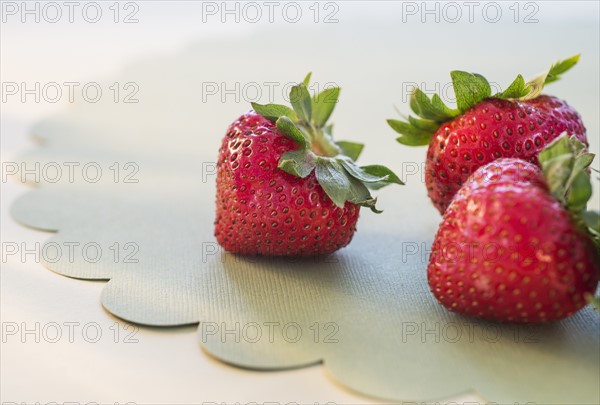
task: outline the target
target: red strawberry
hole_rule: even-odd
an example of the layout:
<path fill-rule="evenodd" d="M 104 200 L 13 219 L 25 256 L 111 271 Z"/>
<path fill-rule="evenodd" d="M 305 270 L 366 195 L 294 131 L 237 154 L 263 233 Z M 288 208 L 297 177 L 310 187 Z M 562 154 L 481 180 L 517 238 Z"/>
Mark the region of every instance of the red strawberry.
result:
<path fill-rule="evenodd" d="M 416 88 L 411 101 L 412 110 L 422 119 L 410 117 L 408 121 L 388 120 L 389 125 L 402 135 L 397 141 L 409 145 L 429 145 L 427 154 L 425 180 L 429 196 L 438 210 L 443 214 L 455 194 L 468 177 L 479 167 L 501 157 L 515 157 L 536 163 L 536 156 L 549 143 L 563 132 L 573 135 L 587 145 L 586 131 L 581 118 L 575 110 L 563 101 L 551 96 L 539 95 L 545 83 L 558 80 L 559 75 L 571 68 L 578 61 L 579 55 L 553 65 L 547 73 L 526 84 L 521 75 L 502 93 L 491 96 L 491 88 L 486 79 L 479 75 L 456 71 L 451 73 L 457 100 L 457 109 L 449 109 L 436 94 L 431 100 Z"/>
<path fill-rule="evenodd" d="M 290 98 L 293 108 L 274 104 L 265 105 L 253 104 L 254 110 L 238 118 L 228 129 L 219 152 L 217 182 L 217 210 L 215 224 L 215 235 L 219 243 L 230 252 L 245 254 L 275 256 L 313 256 L 331 253 L 347 245 L 353 237 L 361 205 L 376 211 L 375 202 L 367 187 L 376 189 L 391 183 L 403 184 L 395 174 L 383 166 L 376 165 L 360 167 L 354 164 L 364 145 L 350 142 L 332 142 L 331 127 L 325 125 L 338 99 L 340 88 L 330 88 L 311 99 L 307 89 L 310 74 L 304 82 L 292 88 Z"/>
<path fill-rule="evenodd" d="M 599 239 L 598 214 L 584 215 L 582 211 L 591 194 L 590 180 L 586 169 L 594 156 L 584 152 L 584 145 L 572 138 L 562 136 L 540 155 L 543 172 L 535 164 L 512 158 L 503 158 L 479 168 L 462 187 L 446 211 L 434 241 L 428 269 L 428 279 L 431 290 L 440 303 L 450 310 L 467 315 L 500 321 L 533 323 L 559 320 L 571 315 L 583 307 L 597 289 L 600 269 L 600 259 L 593 238 Z M 586 231 L 584 218 L 593 218 L 594 228 Z"/>

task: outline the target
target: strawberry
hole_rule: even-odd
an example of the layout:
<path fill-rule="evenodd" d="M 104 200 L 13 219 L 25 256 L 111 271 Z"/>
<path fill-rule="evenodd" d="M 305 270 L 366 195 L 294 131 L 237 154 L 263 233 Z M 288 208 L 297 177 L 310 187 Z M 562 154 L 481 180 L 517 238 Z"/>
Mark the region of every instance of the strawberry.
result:
<path fill-rule="evenodd" d="M 570 316 L 583 307 L 597 289 L 600 269 L 598 213 L 583 211 L 592 191 L 587 168 L 594 156 L 585 152 L 585 146 L 574 137 L 569 138 L 565 135 L 555 140 L 538 156 L 543 169 L 532 163 L 513 158 L 503 158 L 478 168 L 458 192 L 446 211 L 434 241 L 428 267 L 428 283 L 437 300 L 448 309 L 462 314 L 498 321 L 530 323 L 555 321 Z"/>
<path fill-rule="evenodd" d="M 369 188 L 376 189 L 392 183 L 402 184 L 398 177 L 386 167 L 377 165 L 359 167 L 355 162 L 363 148 L 362 144 L 350 142 L 334 142 L 331 135 L 332 126 L 326 124 L 338 100 L 340 88 L 328 88 L 312 98 L 307 91 L 310 73 L 303 82 L 291 88 L 290 99 L 293 109 L 283 105 L 271 104 L 263 105 L 252 103 L 254 110 L 242 115 L 229 127 L 220 148 L 217 166 L 217 205 L 215 225 L 215 238 L 225 250 L 236 253 L 271 256 L 313 256 L 331 253 L 347 245 L 353 237 L 361 206 L 368 207 L 375 212 L 380 213 L 375 207 L 376 199 L 371 196 Z"/>
<path fill-rule="evenodd" d="M 410 102 L 412 110 L 420 118 L 408 117 L 408 121 L 388 120 L 389 125 L 403 136 L 396 139 L 401 143 L 412 146 L 429 145 L 425 169 L 425 181 L 429 197 L 442 215 L 455 194 L 468 177 L 479 167 L 501 157 L 514 157 L 536 163 L 538 153 L 561 133 L 565 131 L 587 145 L 586 130 L 578 113 L 565 102 L 557 98 L 540 94 L 544 85 L 560 79 L 560 75 L 578 63 L 579 54 L 553 65 L 547 72 L 526 84 L 520 74 L 505 91 L 491 96 L 491 87 L 483 76 L 460 71 L 450 72 L 456 97 L 457 109 L 452 109 L 445 105 L 437 94 L 430 98 L 418 89 L 414 90 Z"/>

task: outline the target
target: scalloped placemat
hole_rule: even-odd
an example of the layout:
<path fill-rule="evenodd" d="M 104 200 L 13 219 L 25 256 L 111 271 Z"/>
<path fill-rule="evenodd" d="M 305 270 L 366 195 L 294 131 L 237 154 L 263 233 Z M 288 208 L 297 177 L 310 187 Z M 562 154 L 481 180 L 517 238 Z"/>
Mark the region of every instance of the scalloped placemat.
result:
<path fill-rule="evenodd" d="M 252 59 L 255 50 L 234 41 L 199 43 L 173 56 L 147 59 L 129 67 L 114 81 L 139 85 L 138 104 L 115 103 L 105 98 L 95 104 L 77 104 L 64 114 L 39 123 L 33 133 L 42 144 L 22 159 L 30 167 L 38 162 L 42 168 L 64 167 L 63 175 L 57 182 L 49 170 L 40 180 L 37 188 L 21 197 L 12 208 L 12 215 L 26 226 L 57 232 L 46 244 L 45 265 L 59 274 L 84 279 L 110 279 L 100 299 L 107 310 L 123 319 L 142 324 L 168 326 L 199 323 L 198 340 L 206 351 L 225 362 L 254 369 L 277 370 L 323 362 L 328 372 L 340 383 L 367 395 L 393 400 L 435 400 L 474 390 L 496 403 L 599 404 L 600 320 L 590 307 L 562 323 L 533 327 L 491 324 L 454 315 L 439 306 L 429 292 L 425 273 L 428 249 L 440 218 L 428 201 L 418 170 L 426 150 L 400 147 L 383 120 L 394 113 L 385 107 L 397 100 L 397 89 L 389 85 L 402 77 L 418 77 L 419 66 L 407 66 L 384 48 L 370 47 L 374 37 L 357 37 L 336 47 L 336 60 L 327 58 L 328 48 L 317 43 L 323 32 L 302 33 L 304 39 L 314 44 L 314 80 L 333 79 L 344 89 L 334 117 L 338 139 L 360 140 L 361 133 L 368 142 L 362 161 L 385 163 L 407 180 L 409 185 L 379 191 L 382 216 L 362 211 L 355 240 L 345 249 L 323 259 L 291 260 L 244 258 L 222 252 L 213 237 L 215 162 L 219 142 L 228 124 L 248 108 L 247 100 L 226 100 L 206 94 L 206 83 L 229 85 L 272 82 L 282 85 L 303 76 L 307 68 L 302 56 L 284 46 L 286 38 L 251 37 L 256 44 L 268 40 L 277 53 L 278 65 L 233 63 Z M 382 61 L 381 73 L 366 82 L 360 80 L 360 71 L 345 68 L 357 49 L 364 50 L 366 59 Z M 67 175 L 68 164 L 74 167 L 73 178 Z"/>

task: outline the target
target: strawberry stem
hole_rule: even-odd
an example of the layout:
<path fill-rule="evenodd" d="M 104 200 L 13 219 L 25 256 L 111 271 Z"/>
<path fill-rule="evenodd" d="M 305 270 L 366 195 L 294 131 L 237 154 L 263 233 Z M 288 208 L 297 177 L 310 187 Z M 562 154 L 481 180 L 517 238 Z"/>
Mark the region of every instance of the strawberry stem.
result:
<path fill-rule="evenodd" d="M 600 255 L 600 212 L 587 209 L 587 203 L 592 194 L 592 188 L 589 171 L 590 166 L 594 158 L 594 154 L 588 152 L 586 146 L 573 136 L 569 138 L 566 132 L 553 141 L 539 154 L 538 158 L 543 173 L 551 193 L 570 213 L 574 222 L 592 241 Z M 600 311 L 600 297 L 589 294 L 585 299 L 594 305 L 596 310 Z"/>
<path fill-rule="evenodd" d="M 540 95 L 545 85 L 559 80 L 562 74 L 571 69 L 579 60 L 578 54 L 564 60 L 556 62 L 547 71 L 527 83 L 520 74 L 503 92 L 492 95 L 490 83 L 481 74 L 458 71 L 451 71 L 453 88 L 455 93 L 457 108 L 453 109 L 446 105 L 438 94 L 434 94 L 431 98 L 416 87 L 411 95 L 410 106 L 416 117 L 411 116 L 404 120 L 389 119 L 388 123 L 392 129 L 401 135 L 396 139 L 399 143 L 410 146 L 420 146 L 429 144 L 433 135 L 444 122 L 450 121 L 488 97 L 512 100 L 518 99 L 523 101 L 533 99 Z"/>
<path fill-rule="evenodd" d="M 310 73 L 302 83 L 292 87 L 290 94 L 290 101 L 292 108 L 283 105 L 271 104 L 263 105 L 252 103 L 254 111 L 273 122 L 282 135 L 298 143 L 299 149 L 287 152 L 280 157 L 278 168 L 297 177 L 304 178 L 314 173 L 317 181 L 327 195 L 335 205 L 341 208 L 348 202 L 369 208 L 376 213 L 382 212 L 375 207 L 376 198 L 372 197 L 369 190 L 375 190 L 390 184 L 404 184 L 390 169 L 382 165 L 358 166 L 355 162 L 363 148 L 362 144 L 346 141 L 334 142 L 332 134 L 332 124 L 326 125 L 338 101 L 340 89 L 336 87 L 326 89 L 312 97 L 307 90 Z"/>
<path fill-rule="evenodd" d="M 324 132 L 322 128 L 315 127 L 311 125 L 311 129 L 309 131 L 311 135 L 312 141 L 312 151 L 316 154 L 320 156 L 332 157 L 336 156 L 341 153 L 341 149 L 334 143 L 330 135 Z"/>

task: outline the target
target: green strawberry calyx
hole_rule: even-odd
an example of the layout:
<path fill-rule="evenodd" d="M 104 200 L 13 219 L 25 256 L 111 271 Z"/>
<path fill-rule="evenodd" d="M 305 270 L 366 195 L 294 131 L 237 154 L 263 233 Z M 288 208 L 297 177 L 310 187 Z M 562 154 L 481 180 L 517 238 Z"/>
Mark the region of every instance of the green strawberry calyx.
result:
<path fill-rule="evenodd" d="M 449 108 L 438 94 L 434 94 L 431 98 L 417 87 L 413 89 L 410 100 L 410 106 L 416 117 L 409 116 L 404 120 L 388 119 L 388 125 L 402 136 L 396 138 L 399 143 L 410 146 L 417 146 L 428 145 L 433 135 L 442 124 L 459 116 L 467 110 L 488 98 L 494 98 L 524 101 L 534 99 L 540 95 L 545 85 L 559 80 L 562 74 L 568 71 L 579 61 L 579 54 L 553 64 L 547 71 L 528 82 L 520 74 L 503 92 L 492 95 L 492 89 L 487 79 L 480 74 L 461 71 L 451 71 L 451 77 L 456 100 L 456 108 Z"/>
<path fill-rule="evenodd" d="M 252 107 L 256 112 L 274 123 L 283 135 L 297 142 L 299 149 L 285 153 L 280 159 L 278 165 L 279 169 L 298 177 L 305 178 L 314 172 L 318 182 L 337 207 L 343 207 L 346 201 L 362 206 L 369 207 L 373 212 L 380 213 L 376 206 L 376 198 L 371 196 L 369 189 L 375 190 L 393 183 L 403 185 L 402 181 L 387 167 L 380 165 L 358 166 L 355 162 L 365 145 L 359 143 L 344 141 L 334 142 L 332 135 L 332 125 L 327 123 L 339 98 L 340 87 L 328 88 L 311 97 L 308 88 L 311 74 L 309 73 L 303 82 L 292 87 L 289 96 L 292 107 L 276 104 L 263 105 L 252 102 Z"/>
<path fill-rule="evenodd" d="M 592 195 L 592 186 L 590 176 L 590 166 L 594 159 L 595 155 L 587 151 L 587 147 L 574 136 L 569 137 L 565 132 L 549 144 L 538 156 L 539 163 L 551 193 L 571 214 L 576 224 L 592 239 L 600 255 L 600 211 L 587 210 L 587 203 Z M 600 296 L 590 296 L 586 298 L 600 311 Z"/>

